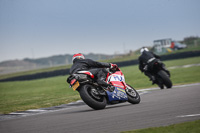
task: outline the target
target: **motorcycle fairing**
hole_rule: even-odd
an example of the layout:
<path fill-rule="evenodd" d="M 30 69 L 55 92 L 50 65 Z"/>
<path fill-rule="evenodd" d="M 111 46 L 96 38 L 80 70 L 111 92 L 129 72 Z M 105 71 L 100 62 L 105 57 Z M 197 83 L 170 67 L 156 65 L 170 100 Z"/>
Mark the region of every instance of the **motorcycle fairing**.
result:
<path fill-rule="evenodd" d="M 108 96 L 108 100 L 111 102 L 112 101 L 127 101 L 128 99 L 127 95 L 124 89 L 123 88 L 115 87 L 115 90 L 113 92 L 107 91 L 106 91 Z"/>
<path fill-rule="evenodd" d="M 123 88 L 125 90 L 126 89 L 126 85 L 124 76 L 122 72 L 120 71 L 118 71 L 108 76 L 106 80 L 108 84 L 109 83 L 116 87 Z"/>
<path fill-rule="evenodd" d="M 92 78 L 94 78 L 94 75 L 89 71 L 79 71 L 76 73 L 80 73 L 88 75 Z"/>

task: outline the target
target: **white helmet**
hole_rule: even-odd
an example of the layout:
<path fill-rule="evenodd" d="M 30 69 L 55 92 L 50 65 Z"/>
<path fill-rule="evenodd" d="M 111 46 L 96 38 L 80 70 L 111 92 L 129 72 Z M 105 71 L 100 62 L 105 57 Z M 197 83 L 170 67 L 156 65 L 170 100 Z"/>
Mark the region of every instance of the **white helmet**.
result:
<path fill-rule="evenodd" d="M 144 47 L 140 50 L 141 55 L 144 51 L 149 51 L 148 48 Z"/>

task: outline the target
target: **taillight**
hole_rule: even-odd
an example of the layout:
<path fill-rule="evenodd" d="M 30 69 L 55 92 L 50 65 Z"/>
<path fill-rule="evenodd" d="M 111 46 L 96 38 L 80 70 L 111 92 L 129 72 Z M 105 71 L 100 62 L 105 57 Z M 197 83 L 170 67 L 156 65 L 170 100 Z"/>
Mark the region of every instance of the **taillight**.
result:
<path fill-rule="evenodd" d="M 70 85 L 73 85 L 76 81 L 76 79 L 72 79 L 74 80 L 71 80 Z"/>

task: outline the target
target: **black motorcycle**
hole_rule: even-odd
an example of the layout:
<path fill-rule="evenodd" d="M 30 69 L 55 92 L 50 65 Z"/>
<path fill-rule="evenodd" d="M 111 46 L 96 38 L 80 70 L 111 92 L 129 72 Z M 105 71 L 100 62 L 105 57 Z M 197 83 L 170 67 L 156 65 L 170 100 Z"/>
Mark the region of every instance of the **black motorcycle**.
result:
<path fill-rule="evenodd" d="M 164 86 L 168 87 L 166 88 L 171 88 L 172 86 L 172 81 L 170 79 L 170 72 L 166 69 L 164 64 L 159 60 L 155 61 L 151 67 L 151 74 L 155 77 L 155 81 L 154 83 L 158 85 L 160 88 L 160 89 L 164 89 Z M 143 69 L 145 70 L 149 69 L 148 67 L 149 66 L 145 66 L 146 68 Z"/>

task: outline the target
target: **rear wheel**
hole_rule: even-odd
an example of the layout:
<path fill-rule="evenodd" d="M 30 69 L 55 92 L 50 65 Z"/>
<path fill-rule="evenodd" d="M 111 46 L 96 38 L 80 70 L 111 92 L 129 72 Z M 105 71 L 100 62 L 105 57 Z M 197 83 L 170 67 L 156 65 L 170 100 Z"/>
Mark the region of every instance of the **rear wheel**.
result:
<path fill-rule="evenodd" d="M 172 87 L 172 83 L 168 75 L 165 71 L 161 70 L 158 72 L 158 75 L 162 78 L 163 82 L 163 83 L 167 88 L 171 88 Z"/>
<path fill-rule="evenodd" d="M 99 94 L 94 86 L 90 85 L 84 85 L 80 88 L 79 92 L 80 96 L 85 103 L 92 108 L 96 110 L 104 109 L 106 105 L 106 98 L 103 96 L 99 95 Z"/>
<path fill-rule="evenodd" d="M 126 93 L 128 97 L 128 102 L 133 103 L 131 104 L 136 104 L 140 103 L 140 96 L 136 90 L 134 88 L 127 84 Z"/>

